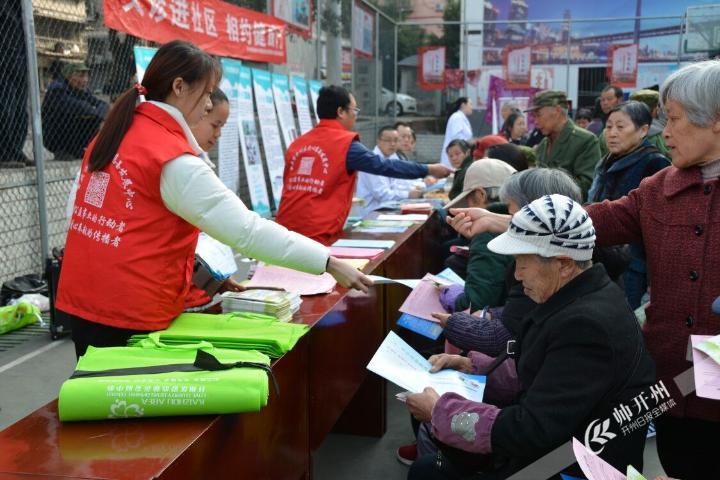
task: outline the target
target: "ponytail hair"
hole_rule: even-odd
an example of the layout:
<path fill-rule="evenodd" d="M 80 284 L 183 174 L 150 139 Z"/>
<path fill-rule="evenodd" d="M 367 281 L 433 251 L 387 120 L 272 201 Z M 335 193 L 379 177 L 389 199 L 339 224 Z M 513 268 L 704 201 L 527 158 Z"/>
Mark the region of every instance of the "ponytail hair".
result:
<path fill-rule="evenodd" d="M 221 78 L 222 72 L 219 62 L 193 44 L 185 41 L 175 40 L 164 45 L 156 52 L 146 71 L 141 85 L 137 85 L 127 90 L 118 97 L 108 115 L 96 139 L 89 156 L 89 168 L 91 172 L 102 170 L 111 162 L 132 122 L 138 98 L 142 91 L 148 100 L 164 101 L 171 92 L 174 80 L 179 77 L 192 86 L 203 83 L 205 87 L 216 85 Z"/>

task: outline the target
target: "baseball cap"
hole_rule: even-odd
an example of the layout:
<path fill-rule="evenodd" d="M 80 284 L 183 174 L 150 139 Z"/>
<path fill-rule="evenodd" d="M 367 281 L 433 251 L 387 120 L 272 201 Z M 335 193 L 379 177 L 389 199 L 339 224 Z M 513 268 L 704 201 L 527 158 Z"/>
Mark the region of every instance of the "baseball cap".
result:
<path fill-rule="evenodd" d="M 463 191 L 457 197 L 447 204 L 446 208 L 454 208 L 467 206 L 467 201 L 466 197 L 476 189 L 481 188 L 490 188 L 495 187 L 499 188 L 509 176 L 516 172 L 515 168 L 503 161 L 496 159 L 485 158 L 474 161 L 468 168 L 465 175 L 463 185 Z"/>
<path fill-rule="evenodd" d="M 62 71 L 64 76 L 67 77 L 77 72 L 86 71 L 91 70 L 83 63 L 72 62 L 74 63 L 66 63 L 63 67 Z"/>
<path fill-rule="evenodd" d="M 578 261 L 591 260 L 595 243 L 595 230 L 588 214 L 578 203 L 563 195 L 554 194 L 542 196 L 522 208 L 513 216 L 508 230 L 488 243 L 488 249 L 498 254 L 509 255 L 533 254 L 545 257 L 568 257 Z"/>
<path fill-rule="evenodd" d="M 527 112 L 534 111 L 544 107 L 560 106 L 566 108 L 568 105 L 567 95 L 564 91 L 556 90 L 545 90 L 535 94 L 533 98 L 532 107 L 524 111 Z"/>

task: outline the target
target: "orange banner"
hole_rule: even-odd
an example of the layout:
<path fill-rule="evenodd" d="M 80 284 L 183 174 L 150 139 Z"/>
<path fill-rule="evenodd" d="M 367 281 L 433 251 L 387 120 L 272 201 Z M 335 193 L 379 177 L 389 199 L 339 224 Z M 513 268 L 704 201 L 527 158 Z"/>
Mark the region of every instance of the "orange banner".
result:
<path fill-rule="evenodd" d="M 110 28 L 128 33 L 143 39 L 164 43 L 177 39 L 187 40 L 206 51 L 217 55 L 261 62 L 286 63 L 286 24 L 277 18 L 239 7 L 217 0 L 104 0 L 105 25 Z"/>

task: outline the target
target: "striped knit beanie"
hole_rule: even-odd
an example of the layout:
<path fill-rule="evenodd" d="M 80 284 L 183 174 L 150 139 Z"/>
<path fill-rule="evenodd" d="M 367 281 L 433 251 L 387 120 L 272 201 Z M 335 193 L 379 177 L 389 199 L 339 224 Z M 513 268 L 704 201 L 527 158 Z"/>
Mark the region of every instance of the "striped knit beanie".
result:
<path fill-rule="evenodd" d="M 564 195 L 554 194 L 539 198 L 524 207 L 513 216 L 508 231 L 489 242 L 488 247 L 493 252 L 507 255 L 534 254 L 546 257 L 567 257 L 580 261 L 591 260 L 595 243 L 595 231 L 588 213 L 577 203 Z"/>

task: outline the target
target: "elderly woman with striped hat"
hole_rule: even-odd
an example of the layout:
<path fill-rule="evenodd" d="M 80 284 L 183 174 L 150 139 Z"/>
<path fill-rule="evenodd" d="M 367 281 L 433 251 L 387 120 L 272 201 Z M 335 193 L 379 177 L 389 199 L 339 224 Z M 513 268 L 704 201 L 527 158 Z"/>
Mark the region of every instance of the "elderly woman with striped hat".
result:
<path fill-rule="evenodd" d="M 441 443 L 439 455 L 424 457 L 413 463 L 409 479 L 460 479 L 479 472 L 475 479 L 506 478 L 575 438 L 584 439 L 587 446 L 617 468 L 624 470 L 630 464 L 641 470 L 647 425 L 623 435 L 615 423 L 598 435 L 597 425 L 610 424 L 614 410 L 648 389 L 655 380 L 654 366 L 644 347 L 640 329 L 619 287 L 611 281 L 602 265 L 592 265 L 595 232 L 592 220 L 579 204 L 564 195 L 545 195 L 520 209 L 512 218 L 509 229 L 487 245 L 495 253 L 514 256 L 516 263 L 515 277 L 522 282 L 526 294 L 540 305 L 524 317 L 509 359 L 497 365 L 493 358 L 473 351 L 467 357 L 442 354 L 429 358 L 435 372 L 445 368 L 482 374 L 497 366 L 489 375 L 483 403 L 474 402 L 454 393 L 439 395 L 431 388 L 407 397 L 408 408 L 415 417 L 430 424 L 432 433 Z M 555 475 L 555 471 L 530 471 L 532 478 L 545 478 Z M 572 467 L 565 472 L 578 477 L 578 471 Z"/>

